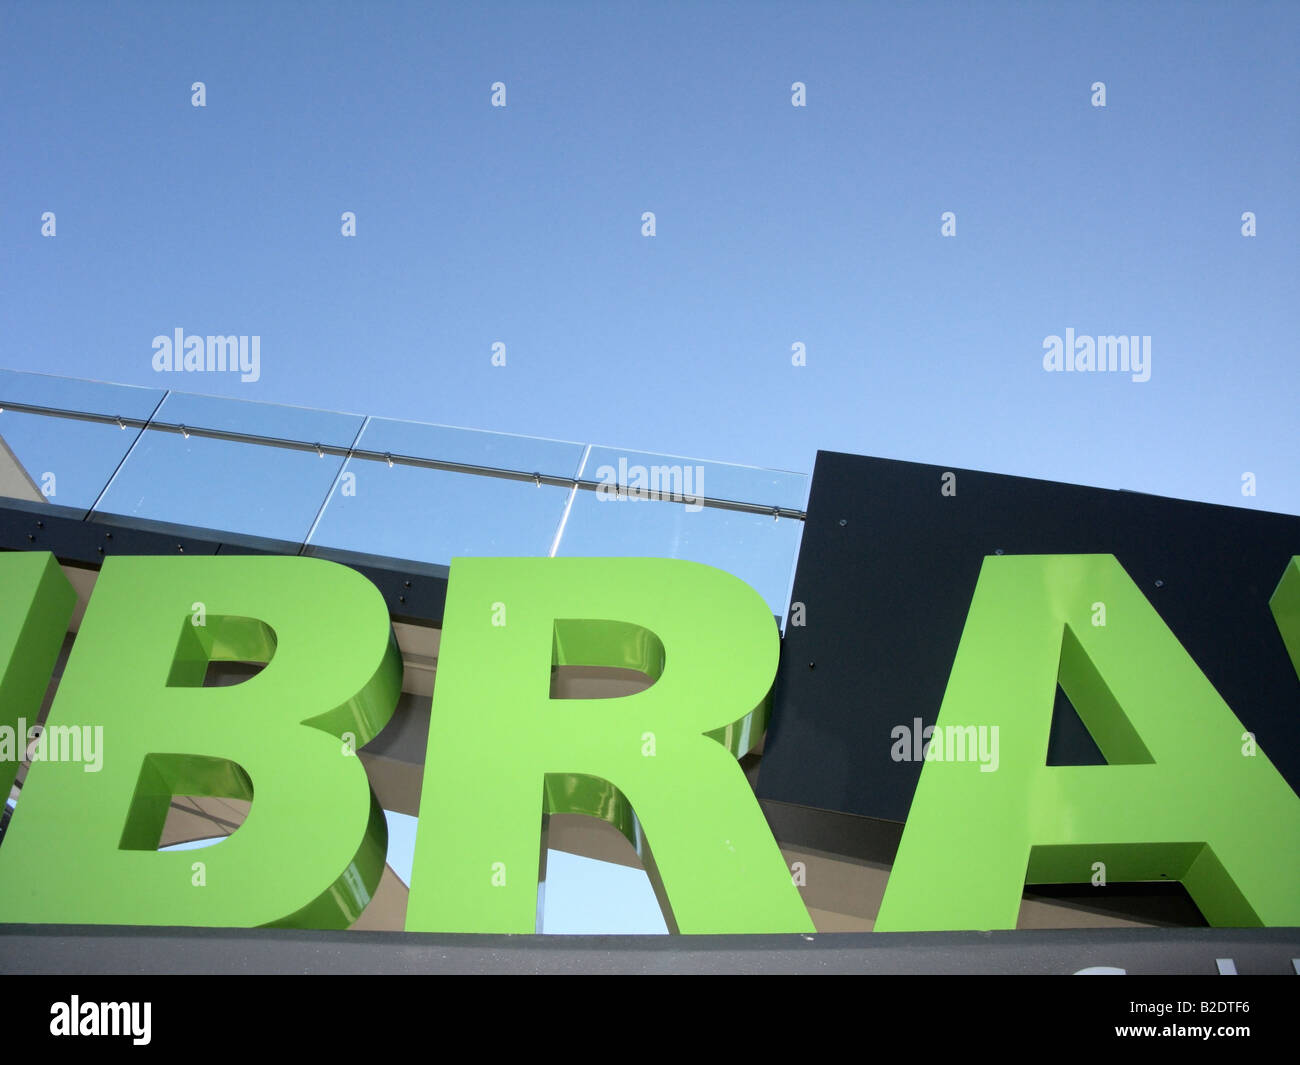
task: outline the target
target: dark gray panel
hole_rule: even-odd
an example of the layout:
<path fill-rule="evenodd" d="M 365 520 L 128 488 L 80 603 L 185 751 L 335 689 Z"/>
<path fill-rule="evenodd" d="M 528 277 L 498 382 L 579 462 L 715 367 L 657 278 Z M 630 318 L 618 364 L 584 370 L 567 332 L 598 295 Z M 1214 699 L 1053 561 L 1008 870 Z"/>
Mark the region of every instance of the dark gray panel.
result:
<path fill-rule="evenodd" d="M 1078 931 L 887 933 L 727 936 L 533 936 L 78 926 L 0 925 L 0 971 L 13 974 L 284 973 L 424 974 L 429 973 L 607 974 L 740 973 L 870 974 L 875 973 L 1069 974 L 1090 966 L 1114 966 L 1135 974 L 1217 974 L 1216 959 L 1231 958 L 1239 974 L 1295 974 L 1292 958 L 1300 958 L 1300 929 L 1097 929 Z"/>
<path fill-rule="evenodd" d="M 890 730 L 900 724 L 934 725 L 983 557 L 993 554 L 1113 553 L 1293 788 L 1300 790 L 1300 685 L 1267 603 L 1292 556 L 1300 553 L 1300 517 L 1000 475 L 828 452 L 818 453 L 791 603 L 804 603 L 806 625 L 787 625 L 773 715 L 756 788 L 761 798 L 897 821 L 905 821 L 921 763 L 890 760 Z M 1050 756 L 1053 764 L 1089 764 L 1099 753 L 1079 721 L 1059 714 Z M 957 495 L 941 495 L 941 475 L 956 473 Z"/>

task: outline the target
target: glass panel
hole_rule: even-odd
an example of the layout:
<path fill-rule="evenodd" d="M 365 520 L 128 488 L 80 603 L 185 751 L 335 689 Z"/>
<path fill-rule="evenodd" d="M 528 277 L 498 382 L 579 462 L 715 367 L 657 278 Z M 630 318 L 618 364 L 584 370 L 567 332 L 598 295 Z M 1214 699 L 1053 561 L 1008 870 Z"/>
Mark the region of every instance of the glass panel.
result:
<path fill-rule="evenodd" d="M 310 539 L 310 545 L 447 566 L 454 556 L 548 556 L 571 489 L 484 476 L 382 463 L 350 458 Z"/>
<path fill-rule="evenodd" d="M 766 469 L 673 456 L 593 446 L 583 470 L 583 479 L 632 488 L 644 486 L 650 490 L 650 500 L 663 498 L 675 491 L 691 499 L 701 496 L 708 498 L 804 510 L 810 480 L 806 474 Z"/>
<path fill-rule="evenodd" d="M 483 467 L 567 477 L 575 477 L 585 448 L 582 444 L 532 437 L 372 417 L 365 429 L 359 448 L 382 453 L 428 458 Z"/>
<path fill-rule="evenodd" d="M 587 489 L 577 492 L 556 554 L 560 556 L 637 557 L 664 557 L 685 559 L 721 568 L 745 581 L 766 600 L 774 615 L 784 617 L 802 525 L 799 520 L 708 508 L 692 510 L 688 505 L 647 499 L 605 497 Z"/>
<path fill-rule="evenodd" d="M 190 436 L 158 429 L 145 429 L 139 443 L 112 482 L 95 515 L 113 515 L 197 527 L 302 544 L 344 460 L 340 457 L 245 443 Z"/>
<path fill-rule="evenodd" d="M 194 428 L 214 429 L 302 442 L 351 448 L 365 419 L 359 415 L 209 396 L 172 392 L 167 397 L 155 417 L 155 421 Z"/>
<path fill-rule="evenodd" d="M 76 509 L 82 517 L 90 509 L 141 431 L 136 428 L 122 429 L 115 425 L 5 410 L 0 416 L 0 495 Z"/>
<path fill-rule="evenodd" d="M 99 382 L 9 370 L 0 370 L 0 408 L 9 403 L 22 403 L 78 412 L 145 420 L 149 418 L 165 394 L 165 390 Z"/>

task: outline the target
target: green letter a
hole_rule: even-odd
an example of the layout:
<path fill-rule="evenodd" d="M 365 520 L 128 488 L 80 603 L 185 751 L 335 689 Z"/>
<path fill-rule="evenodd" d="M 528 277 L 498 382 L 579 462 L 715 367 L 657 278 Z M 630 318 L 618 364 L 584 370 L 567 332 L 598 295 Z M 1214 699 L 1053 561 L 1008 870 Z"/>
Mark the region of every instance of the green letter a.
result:
<path fill-rule="evenodd" d="M 986 557 L 984 561 L 936 726 L 997 728 L 1001 756 L 994 772 L 976 761 L 926 761 L 875 928 L 881 931 L 1015 928 L 1024 883 L 1088 883 L 1092 862 L 1103 861 L 1109 882 L 1180 880 L 1213 926 L 1300 925 L 1300 800 L 1263 753 L 1245 754 L 1242 725 L 1112 555 Z M 1105 766 L 1046 766 L 1053 696 L 1058 679 L 1107 759 Z M 1092 603 L 1106 604 L 1106 626 L 1092 625 Z"/>

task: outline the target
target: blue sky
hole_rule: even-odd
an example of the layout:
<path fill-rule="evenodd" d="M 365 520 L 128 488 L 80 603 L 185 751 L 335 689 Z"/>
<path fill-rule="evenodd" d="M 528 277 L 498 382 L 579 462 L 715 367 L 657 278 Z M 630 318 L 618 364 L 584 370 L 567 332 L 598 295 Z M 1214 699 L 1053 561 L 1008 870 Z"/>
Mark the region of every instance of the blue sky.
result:
<path fill-rule="evenodd" d="M 810 472 L 818 447 L 1300 513 L 1297 465 L 1300 113 L 1295 77 L 1300 7 L 1293 3 L 1010 3 L 324 4 L 7 4 L 0 8 L 0 366 L 481 428 Z M 154 372 L 152 339 L 175 331 L 260 336 L 261 377 Z M 1151 337 L 1151 376 L 1046 372 L 1044 340 L 1066 333 Z M 341 235 L 342 212 L 356 212 L 356 237 Z M 956 213 L 956 236 L 940 236 L 945 211 Z M 193 82 L 206 84 L 206 107 L 192 107 Z M 806 107 L 792 107 L 792 83 L 805 83 Z M 40 234 L 45 211 L 56 214 L 56 236 Z M 1257 236 L 1241 235 L 1245 211 L 1256 215 Z M 1245 472 L 1257 476 L 1257 496 L 1240 493 Z M 491 106 L 496 81 L 506 85 L 506 107 Z M 1106 107 L 1091 104 L 1096 81 L 1106 83 Z M 655 212 L 655 236 L 642 235 L 644 211 Z M 793 344 L 806 345 L 806 365 L 792 365 Z"/>
<path fill-rule="evenodd" d="M 0 305 L 6 366 L 539 435 L 808 471 L 819 446 L 1297 512 L 1295 337 L 1299 320 L 1295 179 L 1300 130 L 1294 59 L 1300 11 L 1294 4 L 676 4 L 312 5 L 277 3 L 4 6 L 0 42 Z M 151 339 L 174 330 L 261 336 L 261 380 L 153 372 Z M 1065 332 L 1152 336 L 1152 379 L 1044 372 L 1043 339 Z M 357 212 L 357 237 L 340 236 L 342 211 Z M 956 212 L 957 236 L 940 237 L 941 212 Z M 1258 497 L 1240 496 L 1244 471 L 1258 475 Z M 56 212 L 57 236 L 41 238 L 40 215 Z M 1259 235 L 1242 237 L 1240 215 L 1255 211 Z M 190 106 L 193 81 L 206 82 L 206 108 Z M 807 107 L 790 106 L 794 81 L 807 84 Z M 506 107 L 491 107 L 492 82 L 506 83 Z M 1096 80 L 1107 83 L 1107 107 L 1089 103 Z M 656 236 L 640 235 L 645 210 L 656 212 Z M 806 344 L 807 366 L 790 365 L 794 342 Z M 506 367 L 489 362 L 496 341 L 506 344 Z"/>

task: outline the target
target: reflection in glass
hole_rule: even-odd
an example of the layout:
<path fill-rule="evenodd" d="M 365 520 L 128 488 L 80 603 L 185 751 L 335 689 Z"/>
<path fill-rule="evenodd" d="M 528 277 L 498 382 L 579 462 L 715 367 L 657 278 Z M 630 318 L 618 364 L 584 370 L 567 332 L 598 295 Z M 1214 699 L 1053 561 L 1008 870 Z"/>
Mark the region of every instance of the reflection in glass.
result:
<path fill-rule="evenodd" d="M 688 505 L 657 500 L 604 497 L 592 491 L 578 491 L 565 525 L 556 555 L 567 557 L 663 557 L 684 559 L 717 567 L 744 580 L 766 600 L 774 615 L 784 617 L 802 523 L 795 520 L 711 508 L 691 509 Z"/>
<path fill-rule="evenodd" d="M 593 446 L 584 468 L 583 479 L 613 486 L 638 489 L 646 486 L 650 499 L 668 499 L 680 494 L 691 501 L 699 497 L 803 510 L 806 501 L 809 478 L 803 474 L 599 446 Z"/>
<path fill-rule="evenodd" d="M 455 556 L 546 556 L 550 552 L 570 489 L 483 476 L 353 459 L 348 461 L 309 540 L 313 548 L 342 550 L 445 565 Z"/>
<path fill-rule="evenodd" d="M 474 466 L 563 477 L 575 477 L 584 449 L 581 444 L 531 437 L 372 417 L 365 428 L 358 448 L 382 454 L 414 456 Z"/>
<path fill-rule="evenodd" d="M 346 448 L 352 446 L 365 420 L 363 416 L 276 404 L 272 404 L 218 397 L 173 392 L 168 395 L 155 416 L 157 422 L 194 428 L 230 431 L 250 435 Z"/>
<path fill-rule="evenodd" d="M 91 508 L 140 433 L 136 428 L 121 429 L 117 425 L 25 413 L 7 409 L 0 416 L 0 439 L 6 447 L 0 447 L 0 495 L 70 508 L 82 516 Z"/>
<path fill-rule="evenodd" d="M 192 526 L 302 544 L 344 460 L 336 456 L 207 438 L 148 428 L 113 480 L 95 512 L 100 517 L 109 515 Z"/>
<path fill-rule="evenodd" d="M 165 394 L 165 390 L 99 382 L 41 374 L 0 369 L 0 405 L 19 403 L 70 411 L 140 420 L 147 420 Z"/>

